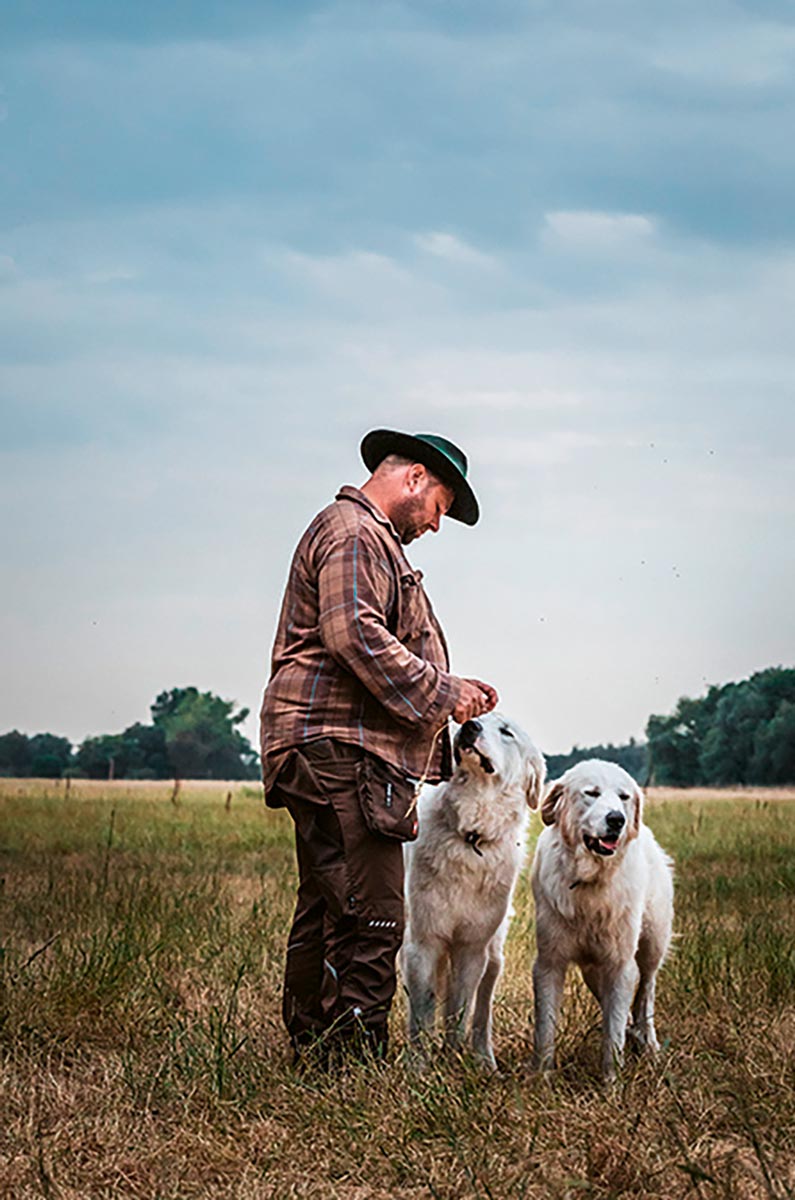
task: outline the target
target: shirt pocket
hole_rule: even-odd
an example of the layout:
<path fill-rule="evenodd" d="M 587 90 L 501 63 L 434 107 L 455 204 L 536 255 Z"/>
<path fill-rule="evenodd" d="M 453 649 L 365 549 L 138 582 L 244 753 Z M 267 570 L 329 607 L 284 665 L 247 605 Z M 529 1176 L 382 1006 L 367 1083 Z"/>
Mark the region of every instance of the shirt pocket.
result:
<path fill-rule="evenodd" d="M 400 641 L 415 653 L 420 654 L 430 629 L 429 615 L 421 582 L 422 576 L 420 572 L 409 573 L 400 576 L 399 610 L 396 635 Z"/>

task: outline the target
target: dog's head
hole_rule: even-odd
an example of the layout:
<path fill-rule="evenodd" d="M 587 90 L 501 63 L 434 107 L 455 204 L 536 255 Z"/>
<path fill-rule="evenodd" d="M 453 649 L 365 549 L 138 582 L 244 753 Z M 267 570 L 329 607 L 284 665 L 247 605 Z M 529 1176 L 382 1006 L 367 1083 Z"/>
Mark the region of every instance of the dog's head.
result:
<path fill-rule="evenodd" d="M 557 824 L 565 842 L 572 850 L 581 844 L 592 854 L 600 858 L 611 858 L 638 834 L 642 815 L 643 794 L 633 777 L 617 764 L 599 759 L 592 759 L 577 764 L 551 785 L 543 801 L 541 811 L 542 819 L 546 825 Z"/>
<path fill-rule="evenodd" d="M 485 778 L 490 778 L 500 791 L 522 790 L 530 807 L 537 808 L 546 775 L 545 761 L 530 738 L 520 727 L 496 711 L 463 723 L 454 737 L 454 757 L 460 771 Z"/>

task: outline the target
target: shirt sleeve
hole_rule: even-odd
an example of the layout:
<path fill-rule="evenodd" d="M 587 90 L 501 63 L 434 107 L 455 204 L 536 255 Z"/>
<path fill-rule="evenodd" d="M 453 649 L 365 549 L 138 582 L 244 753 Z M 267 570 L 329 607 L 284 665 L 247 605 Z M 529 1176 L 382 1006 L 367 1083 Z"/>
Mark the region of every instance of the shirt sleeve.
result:
<path fill-rule="evenodd" d="M 439 724 L 452 714 L 460 696 L 461 680 L 415 655 L 388 630 L 387 619 L 394 582 L 392 570 L 377 547 L 358 531 L 349 537 L 337 541 L 323 553 L 318 573 L 319 631 L 324 645 L 337 662 L 354 675 L 395 720 L 410 725 Z"/>

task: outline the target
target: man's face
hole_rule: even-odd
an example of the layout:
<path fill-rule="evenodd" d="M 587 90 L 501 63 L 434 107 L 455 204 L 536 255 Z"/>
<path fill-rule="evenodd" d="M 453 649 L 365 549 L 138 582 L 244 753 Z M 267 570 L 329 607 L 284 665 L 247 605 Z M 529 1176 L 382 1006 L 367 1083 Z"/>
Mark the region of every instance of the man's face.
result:
<path fill-rule="evenodd" d="M 407 484 L 407 492 L 392 510 L 392 521 L 400 536 L 402 544 L 406 545 L 430 530 L 437 532 L 440 526 L 441 518 L 448 512 L 454 501 L 455 495 L 452 489 L 421 468 L 422 475 L 409 477 Z"/>

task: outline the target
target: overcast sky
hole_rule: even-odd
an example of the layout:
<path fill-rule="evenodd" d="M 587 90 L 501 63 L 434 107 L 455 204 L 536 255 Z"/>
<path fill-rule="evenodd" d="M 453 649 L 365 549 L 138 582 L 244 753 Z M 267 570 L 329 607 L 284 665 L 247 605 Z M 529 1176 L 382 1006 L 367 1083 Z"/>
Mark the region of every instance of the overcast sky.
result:
<path fill-rule="evenodd" d="M 145 719 L 158 690 L 195 683 L 258 710 L 288 560 L 305 525 L 342 484 L 364 480 L 357 444 L 370 427 L 440 432 L 465 447 L 483 518 L 474 530 L 448 522 L 410 550 L 450 639 L 454 669 L 495 683 L 504 707 L 547 751 L 641 735 L 649 713 L 669 711 L 679 697 L 773 664 L 793 665 L 795 649 L 794 553 L 795 21 L 790 2 L 600 0 L 363 0 L 352 2 L 9 0 L 0 19 L 0 562 L 2 566 L 0 728 L 63 733 L 76 740 Z"/>

